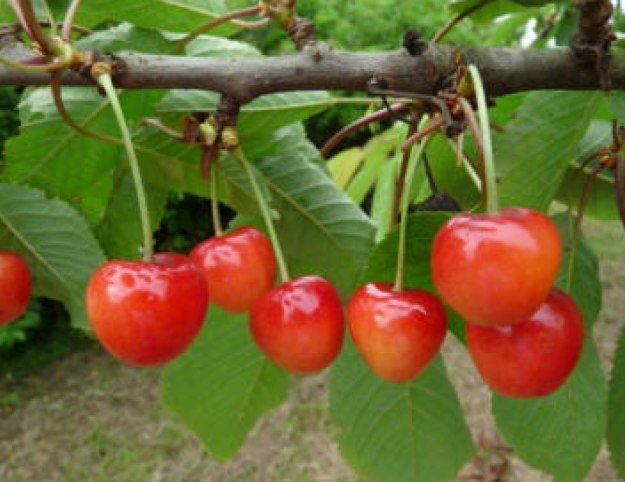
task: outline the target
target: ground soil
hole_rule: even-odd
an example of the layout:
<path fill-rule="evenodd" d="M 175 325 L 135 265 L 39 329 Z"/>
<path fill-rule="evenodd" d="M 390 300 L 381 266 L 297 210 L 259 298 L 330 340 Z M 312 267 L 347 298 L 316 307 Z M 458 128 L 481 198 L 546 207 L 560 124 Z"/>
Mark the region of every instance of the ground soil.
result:
<path fill-rule="evenodd" d="M 327 373 L 296 380 L 289 401 L 258 424 L 237 457 L 226 463 L 218 463 L 207 456 L 196 439 L 163 410 L 159 402 L 159 370 L 129 368 L 113 360 L 94 345 L 77 351 L 28 378 L 0 381 L 0 481 L 5 482 L 236 482 L 306 482 L 333 482 L 362 480 L 343 462 L 334 439 L 338 429 L 329 422 L 327 407 Z M 484 457 L 477 459 L 462 471 L 458 481 L 510 481 L 533 482 L 552 480 L 545 475 L 528 467 L 502 449 L 490 416 L 488 391 L 475 372 L 464 349 L 449 336 L 443 352 L 475 438 L 484 448 Z M 617 335 L 625 321 L 625 239 L 620 235 L 616 250 L 608 252 L 601 264 L 604 293 L 603 309 L 594 333 L 605 371 L 609 373 Z M 608 482 L 617 480 L 604 448 L 587 481 Z"/>

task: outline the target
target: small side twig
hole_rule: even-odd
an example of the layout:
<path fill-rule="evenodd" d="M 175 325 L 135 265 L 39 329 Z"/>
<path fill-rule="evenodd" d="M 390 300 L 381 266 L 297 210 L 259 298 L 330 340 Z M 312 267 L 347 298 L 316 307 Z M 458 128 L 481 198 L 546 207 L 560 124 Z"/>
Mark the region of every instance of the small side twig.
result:
<path fill-rule="evenodd" d="M 257 5 L 257 6 L 236 10 L 212 19 L 208 22 L 198 27 L 191 32 L 176 43 L 169 53 L 174 54 L 180 53 L 184 48 L 187 45 L 196 38 L 218 26 L 236 19 L 248 16 L 257 15 L 261 12 L 261 7 Z M 261 24 L 256 25 L 265 25 L 268 21 L 268 20 Z"/>
<path fill-rule="evenodd" d="M 451 19 L 436 33 L 431 42 L 431 43 L 435 44 L 440 42 L 445 35 L 450 31 L 459 23 L 464 19 L 483 7 L 484 6 L 493 0 L 482 0 L 471 7 L 461 12 Z"/>
<path fill-rule="evenodd" d="M 409 105 L 402 103 L 390 105 L 390 109 L 382 109 L 358 119 L 342 129 L 330 138 L 322 148 L 321 147 L 320 153 L 322 157 L 326 158 L 333 149 L 344 139 L 350 134 L 362 127 L 363 127 L 372 123 L 387 119 L 397 113 L 407 112 Z"/>

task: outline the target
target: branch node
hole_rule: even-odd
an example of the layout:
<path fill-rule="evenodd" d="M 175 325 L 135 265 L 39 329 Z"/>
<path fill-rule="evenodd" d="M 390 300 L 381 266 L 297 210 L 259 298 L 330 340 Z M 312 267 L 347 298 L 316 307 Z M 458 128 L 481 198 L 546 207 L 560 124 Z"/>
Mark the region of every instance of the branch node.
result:
<path fill-rule="evenodd" d="M 423 41 L 420 33 L 414 30 L 409 30 L 404 34 L 403 41 L 403 46 L 408 52 L 412 56 L 419 56 L 426 52 L 429 46 L 428 42 Z"/>

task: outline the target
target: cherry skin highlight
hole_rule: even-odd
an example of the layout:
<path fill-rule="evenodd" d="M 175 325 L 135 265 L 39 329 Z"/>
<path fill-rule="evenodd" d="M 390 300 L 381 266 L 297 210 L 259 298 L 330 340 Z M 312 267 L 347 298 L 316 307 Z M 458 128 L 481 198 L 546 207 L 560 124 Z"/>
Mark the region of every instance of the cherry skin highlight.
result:
<path fill-rule="evenodd" d="M 32 280 L 30 271 L 28 265 L 20 255 L 12 251 L 4 250 L 0 252 L 0 325 L 8 324 L 21 316 L 25 311 L 31 298 L 32 290 Z"/>
<path fill-rule="evenodd" d="M 508 397 L 521 398 L 547 395 L 555 391 L 562 385 L 577 363 L 583 347 L 584 329 L 582 316 L 575 302 L 565 293 L 557 289 L 553 289 L 539 309 L 527 320 L 514 326 L 486 327 L 466 323 L 467 343 L 469 351 L 482 377 L 492 389 Z"/>
<path fill-rule="evenodd" d="M 352 297 L 348 305 L 347 318 L 353 340 L 367 364 L 382 379 L 393 382 L 402 382 L 410 380 L 419 375 L 437 354 L 443 342 L 447 329 L 447 317 L 442 303 L 433 295 L 427 291 L 410 289 L 395 292 L 391 283 L 369 283 L 360 287 Z"/>
<path fill-rule="evenodd" d="M 555 280 L 559 269 L 562 253 L 561 241 L 557 228 L 549 218 L 540 212 L 522 208 L 506 208 L 495 214 L 461 214 L 452 218 L 439 230 L 432 245 L 431 266 L 433 281 L 443 300 L 469 322 L 486 326 L 511 325 L 522 322 L 531 316 L 545 299 Z"/>
<path fill-rule="evenodd" d="M 261 296 L 254 304 L 250 313 L 250 329 L 255 342 L 264 354 L 277 365 L 291 372 L 306 373 L 321 370 L 330 364 L 339 353 L 342 346 L 344 334 L 344 317 L 340 298 L 334 287 L 326 280 L 317 276 L 304 276 L 287 281 Z"/>
<path fill-rule="evenodd" d="M 213 237 L 197 245 L 190 254 L 190 258 L 202 271 L 207 283 L 211 301 L 223 309 L 232 313 L 241 313 L 249 311 L 253 303 L 264 293 L 268 291 L 273 287 L 276 271 L 276 261 L 272 247 L 268 239 L 256 228 L 249 226 L 242 226 L 227 234 Z"/>
<path fill-rule="evenodd" d="M 154 256 L 154 262 L 114 260 L 106 263 L 94 272 L 87 287 L 86 302 L 88 318 L 99 340 L 109 352 L 119 359 L 133 365 L 144 366 L 163 364 L 177 357 L 189 346 L 201 329 L 206 314 L 208 299 L 207 287 L 200 270 L 183 255 L 172 253 L 161 253 Z"/>

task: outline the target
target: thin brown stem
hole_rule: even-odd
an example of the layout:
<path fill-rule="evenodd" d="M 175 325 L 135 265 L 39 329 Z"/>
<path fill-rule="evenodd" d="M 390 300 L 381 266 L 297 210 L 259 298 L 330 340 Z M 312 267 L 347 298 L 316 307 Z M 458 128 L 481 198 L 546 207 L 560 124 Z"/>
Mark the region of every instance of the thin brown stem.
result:
<path fill-rule="evenodd" d="M 425 137 L 429 135 L 442 128 L 445 123 L 442 117 L 439 116 L 434 119 L 429 124 L 419 131 L 407 138 L 401 146 L 402 151 L 406 152 L 410 152 L 414 144 L 415 144 Z"/>
<path fill-rule="evenodd" d="M 583 190 L 578 204 L 576 220 L 574 227 L 571 245 L 571 249 L 574 250 L 580 231 L 583 216 L 593 182 L 602 170 L 604 169 L 605 165 L 599 162 L 592 170 L 584 184 Z"/>
<path fill-rule="evenodd" d="M 66 14 L 63 24 L 62 29 L 62 39 L 68 42 L 70 41 L 75 17 L 81 2 L 81 0 L 72 0 L 72 2 L 68 8 Z"/>
<path fill-rule="evenodd" d="M 175 54 L 181 52 L 185 46 L 199 36 L 224 23 L 240 18 L 259 14 L 261 10 L 261 6 L 255 6 L 233 11 L 221 16 L 214 18 L 208 22 L 200 26 L 178 41 L 175 46 L 171 49 L 170 53 Z"/>
<path fill-rule="evenodd" d="M 25 26 L 18 22 L 17 23 L 4 25 L 0 30 L 0 35 L 7 34 L 15 34 L 24 31 L 28 34 L 24 27 Z M 83 35 L 89 35 L 93 33 L 93 30 L 90 29 L 83 26 L 76 25 L 72 25 L 72 31 L 79 33 Z M 48 20 L 39 20 L 39 25 L 44 28 L 51 28 L 51 22 Z M 55 27 L 62 28 L 63 24 L 59 22 L 57 22 Z"/>
<path fill-rule="evenodd" d="M 38 21 L 30 0 L 17 0 L 21 12 L 25 23 L 26 30 L 29 34 L 30 38 L 40 46 L 44 54 L 48 55 L 52 55 L 56 54 L 56 48 L 54 43 L 50 37 L 44 33 Z"/>
<path fill-rule="evenodd" d="M 62 119 L 72 128 L 82 135 L 98 140 L 111 143 L 118 145 L 123 145 L 122 140 L 103 134 L 91 131 L 85 128 L 74 121 L 66 110 L 62 97 L 60 80 L 57 73 L 52 73 L 50 76 L 50 85 L 53 99 L 57 110 Z"/>
<path fill-rule="evenodd" d="M 450 31 L 459 23 L 464 19 L 483 7 L 484 6 L 493 0 L 482 0 L 482 1 L 463 11 L 458 14 L 450 20 L 436 33 L 431 42 L 434 43 L 439 43 L 444 36 Z"/>
<path fill-rule="evenodd" d="M 396 225 L 402 198 L 404 190 L 404 186 L 410 158 L 410 149 L 402 152 L 402 157 L 399 174 L 396 183 L 395 195 L 394 196 L 389 226 L 391 228 Z M 411 124 L 408 126 L 407 137 L 408 138 L 415 134 L 419 120 L 419 116 L 413 112 L 411 116 Z"/>
<path fill-rule="evenodd" d="M 399 103 L 391 106 L 391 110 L 385 108 L 368 115 L 364 116 L 348 125 L 342 129 L 329 139 L 321 149 L 320 153 L 322 157 L 327 158 L 330 152 L 344 139 L 349 135 L 360 128 L 379 121 L 387 119 L 397 113 L 402 113 L 408 111 L 408 105 L 403 103 Z"/>

